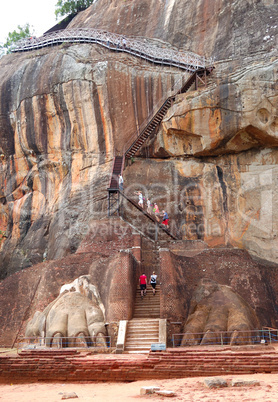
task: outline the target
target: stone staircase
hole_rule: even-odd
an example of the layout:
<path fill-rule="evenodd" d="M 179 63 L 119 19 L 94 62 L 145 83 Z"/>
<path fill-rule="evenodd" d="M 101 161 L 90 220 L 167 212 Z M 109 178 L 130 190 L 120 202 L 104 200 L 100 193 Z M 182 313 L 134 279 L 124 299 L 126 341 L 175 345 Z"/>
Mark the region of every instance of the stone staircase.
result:
<path fill-rule="evenodd" d="M 141 300 L 140 289 L 139 287 L 137 288 L 134 309 L 133 318 L 149 319 L 160 318 L 160 285 L 156 285 L 156 292 L 154 296 L 151 285 L 147 285 L 146 297 L 145 295 Z"/>
<path fill-rule="evenodd" d="M 148 285 L 146 295 L 141 300 L 140 290 L 139 286 L 137 289 L 135 302 L 133 319 L 128 322 L 125 346 L 125 353 L 149 353 L 151 346 L 151 344 L 159 342 L 159 328 L 160 306 L 160 286 L 157 285 L 155 296 L 150 285 Z"/>

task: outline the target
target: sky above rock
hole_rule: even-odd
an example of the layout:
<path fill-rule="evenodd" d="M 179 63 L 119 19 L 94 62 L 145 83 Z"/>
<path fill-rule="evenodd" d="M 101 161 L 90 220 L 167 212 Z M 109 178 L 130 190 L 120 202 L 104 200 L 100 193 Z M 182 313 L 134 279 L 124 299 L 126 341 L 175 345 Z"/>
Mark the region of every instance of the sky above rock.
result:
<path fill-rule="evenodd" d="M 34 31 L 34 35 L 39 36 L 57 23 L 55 15 L 55 5 L 58 0 L 16 0 L 12 1 L 8 1 L 1 3 L 0 23 L 0 43 L 4 43 L 10 31 L 17 30 L 17 25 L 23 26 L 28 23 Z"/>

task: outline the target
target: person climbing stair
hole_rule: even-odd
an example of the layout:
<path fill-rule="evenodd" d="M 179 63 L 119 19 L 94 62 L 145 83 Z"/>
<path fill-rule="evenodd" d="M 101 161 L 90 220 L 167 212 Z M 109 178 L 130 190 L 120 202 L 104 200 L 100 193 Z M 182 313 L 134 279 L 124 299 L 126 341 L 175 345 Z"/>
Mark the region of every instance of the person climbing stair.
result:
<path fill-rule="evenodd" d="M 143 296 L 147 295 L 146 294 L 147 281 L 147 277 L 144 272 L 140 277 L 139 280 L 140 287 L 141 291 L 141 299 L 143 299 Z"/>
<path fill-rule="evenodd" d="M 152 287 L 153 291 L 153 295 L 155 295 L 156 289 L 155 291 L 157 280 L 157 274 L 156 276 L 155 271 L 153 271 L 153 273 L 150 278 L 150 282 L 149 282 Z"/>

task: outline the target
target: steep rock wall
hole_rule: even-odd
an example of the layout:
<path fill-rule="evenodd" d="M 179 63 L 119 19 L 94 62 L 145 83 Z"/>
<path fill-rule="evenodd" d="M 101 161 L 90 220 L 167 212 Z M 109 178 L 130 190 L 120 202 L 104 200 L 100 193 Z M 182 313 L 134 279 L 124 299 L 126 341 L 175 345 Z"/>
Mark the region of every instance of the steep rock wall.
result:
<path fill-rule="evenodd" d="M 233 2 L 200 0 L 193 2 L 182 0 L 141 1 L 97 0 L 94 4 L 75 18 L 68 27 L 92 27 L 134 36 L 142 35 L 167 41 L 178 48 L 188 49 L 218 59 L 208 89 L 176 97 L 176 102 L 167 115 L 157 139 L 148 150 L 155 157 L 171 157 L 177 160 L 165 166 L 167 174 L 155 169 L 151 176 L 164 187 L 185 191 L 187 205 L 176 212 L 169 206 L 172 220 L 179 222 L 175 230 L 181 234 L 185 224 L 188 238 L 204 238 L 211 245 L 233 244 L 248 249 L 263 258 L 275 261 L 276 218 L 274 211 L 272 232 L 264 235 L 256 220 L 268 227 L 276 204 L 275 181 L 277 133 L 277 26 L 274 21 L 277 14 L 277 5 L 274 0 L 238 0 Z M 114 151 L 121 153 L 124 145 L 161 100 L 166 98 L 176 82 L 180 82 L 181 73 L 173 69 L 157 67 L 124 54 L 110 52 L 95 45 L 63 45 L 56 48 L 6 56 L 0 60 L 0 263 L 1 277 L 46 259 L 60 258 L 75 251 L 86 233 L 87 223 L 106 213 L 106 193 Z M 125 183 L 147 183 L 148 175 L 143 161 L 125 173 Z M 214 236 L 209 231 L 196 233 L 196 225 L 201 227 L 206 220 L 217 229 Z M 167 182 L 175 176 L 179 178 L 178 184 Z M 249 186 L 250 177 L 254 179 L 253 188 Z"/>
<path fill-rule="evenodd" d="M 161 68 L 121 54 L 111 54 L 98 46 L 81 45 L 56 48 L 52 50 L 43 50 L 25 55 L 19 54 L 6 56 L 1 61 L 0 72 L 1 76 L 0 149 L 1 156 L 0 173 L 0 190 L 1 208 L 0 229 L 2 233 L 1 268 L 2 276 L 46 259 L 56 259 L 75 251 L 86 230 L 88 220 L 106 213 L 106 189 L 108 185 L 114 152 L 123 152 L 124 146 L 153 109 L 163 101 L 182 78 L 180 72 L 173 69 Z"/>

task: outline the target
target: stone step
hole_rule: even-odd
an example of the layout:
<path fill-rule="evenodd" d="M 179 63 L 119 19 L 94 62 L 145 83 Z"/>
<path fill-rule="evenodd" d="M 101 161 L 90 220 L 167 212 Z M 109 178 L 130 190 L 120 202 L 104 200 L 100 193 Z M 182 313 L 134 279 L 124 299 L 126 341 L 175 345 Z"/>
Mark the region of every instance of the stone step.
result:
<path fill-rule="evenodd" d="M 158 309 L 150 310 L 146 312 L 144 308 L 143 310 L 139 310 L 134 312 L 134 318 L 159 318 L 159 316 L 157 317 L 151 317 L 151 315 L 158 314 L 160 314 L 160 309 Z"/>
<path fill-rule="evenodd" d="M 143 306 L 144 303 L 145 307 L 147 305 L 151 305 L 149 306 L 156 305 L 160 305 L 160 300 L 154 296 L 149 296 L 151 297 L 145 296 L 144 295 L 142 299 L 141 296 L 139 298 L 135 299 L 135 305 L 139 306 Z"/>
<path fill-rule="evenodd" d="M 150 332 L 147 333 L 141 332 L 129 332 L 126 337 L 126 340 L 137 339 L 153 338 L 157 338 L 158 336 L 158 330 Z"/>
<path fill-rule="evenodd" d="M 156 336 L 143 338 L 143 339 L 139 337 L 133 338 L 127 338 L 126 342 L 126 346 L 135 346 L 139 345 L 142 346 L 142 345 L 155 343 L 158 341 L 159 337 L 158 335 Z"/>
<path fill-rule="evenodd" d="M 146 324 L 153 322 L 153 323 L 155 322 L 159 323 L 159 320 L 151 319 L 145 318 L 147 319 L 139 319 L 133 320 L 133 319 L 129 321 L 129 324 L 132 323 L 136 322 L 137 323 L 141 322 L 145 324 L 148 323 Z"/>
<path fill-rule="evenodd" d="M 144 295 L 142 300 L 141 296 L 136 298 L 135 301 L 138 305 L 142 305 L 143 300 L 145 302 L 151 303 L 160 304 L 160 299 L 158 297 L 151 295 L 150 296 L 146 295 L 145 297 Z"/>
<path fill-rule="evenodd" d="M 124 351 L 124 353 L 129 354 L 148 354 L 150 351 L 150 347 L 149 349 L 137 350 L 130 350 L 130 351 L 128 350 Z"/>
<path fill-rule="evenodd" d="M 155 294 L 156 295 L 153 295 L 153 291 L 151 290 L 147 290 L 146 295 L 145 294 L 144 298 L 148 298 L 154 300 L 158 299 L 159 301 L 160 297 L 160 291 L 156 291 Z M 135 299 L 140 299 L 141 297 L 141 293 L 137 293 L 135 297 Z"/>
<path fill-rule="evenodd" d="M 141 330 L 139 331 L 135 329 L 133 330 L 129 330 L 127 335 L 126 338 L 127 339 L 129 338 L 138 336 L 139 333 L 141 337 L 149 336 L 154 337 L 152 336 L 157 336 L 158 332 L 158 328 L 155 329 L 146 331 Z"/>
<path fill-rule="evenodd" d="M 146 295 L 153 295 L 153 291 L 151 287 L 149 286 L 148 286 L 146 291 Z M 160 295 L 160 289 L 155 288 L 157 289 L 156 290 L 155 294 L 156 296 Z M 140 296 L 141 294 L 142 293 L 138 290 L 136 294 L 136 296 Z"/>
<path fill-rule="evenodd" d="M 154 318 L 152 319 L 160 318 L 160 313 L 159 311 L 157 312 L 152 312 L 152 313 L 150 312 L 148 316 L 149 317 L 146 317 L 146 314 L 145 314 L 141 312 L 141 313 L 139 312 L 135 314 L 134 318 L 142 319 L 142 318 Z"/>
<path fill-rule="evenodd" d="M 157 327 L 159 326 L 159 322 L 158 319 L 155 319 L 149 318 L 148 321 L 143 322 L 143 317 L 136 319 L 136 322 L 134 319 L 134 321 L 132 320 L 128 322 L 128 326 L 129 328 L 136 327 L 148 328 L 153 327 Z M 147 318 L 146 319 L 147 321 Z"/>
<path fill-rule="evenodd" d="M 140 319 L 147 318 L 161 318 L 159 317 L 150 317 L 150 315 L 156 314 L 160 314 L 160 309 L 152 310 L 150 310 L 146 312 L 144 308 L 143 310 L 139 310 L 134 312 L 134 318 L 142 318 Z M 138 316 L 139 315 L 141 316 Z M 138 317 L 135 317 L 136 316 Z"/>
<path fill-rule="evenodd" d="M 135 350 L 144 350 L 149 349 L 150 352 L 151 346 L 153 343 L 158 343 L 158 339 L 155 340 L 150 342 L 142 343 L 140 342 L 128 344 L 125 345 L 125 350 L 130 350 L 128 351 Z"/>
<path fill-rule="evenodd" d="M 160 313 L 160 308 L 151 309 L 150 307 L 146 312 L 146 310 L 144 307 L 143 309 L 139 309 L 134 311 L 134 315 L 139 314 L 143 314 L 143 317 L 136 317 L 139 318 L 151 318 L 153 317 L 148 317 L 149 314 L 156 314 Z M 157 318 L 159 318 L 158 316 Z"/>
<path fill-rule="evenodd" d="M 134 326 L 129 328 L 127 334 L 132 333 L 139 333 L 139 332 L 143 334 L 153 333 L 154 331 L 158 331 L 159 327 L 160 326 L 155 326 L 149 327 L 146 329 L 143 327 L 136 327 Z"/>
<path fill-rule="evenodd" d="M 159 340 L 159 319 L 134 319 L 129 321 L 127 326 L 127 330 L 125 348 L 125 352 L 129 352 L 131 353 L 135 352 L 148 353 L 150 349 L 152 343 L 157 343 Z"/>
<path fill-rule="evenodd" d="M 140 306 L 135 306 L 134 311 L 135 312 L 139 311 L 147 313 L 153 311 L 160 311 L 160 305 L 155 305 L 155 306 L 151 304 L 144 303 L 144 305 Z"/>
<path fill-rule="evenodd" d="M 140 332 L 143 331 L 142 333 L 149 333 L 154 331 L 158 331 L 159 327 L 158 325 L 156 326 L 150 326 L 146 327 L 140 326 L 136 326 L 128 327 L 128 333 L 132 332 L 132 333 L 140 331 Z"/>
<path fill-rule="evenodd" d="M 133 349 L 132 347 L 132 349 L 128 349 L 124 351 L 124 353 L 135 354 L 140 354 L 138 353 L 144 354 L 148 354 L 150 351 L 150 347 L 148 348 L 144 347 L 146 348 Z"/>
<path fill-rule="evenodd" d="M 147 329 L 145 330 L 150 329 L 157 328 L 159 327 L 159 323 L 157 322 L 152 322 L 154 323 L 148 322 L 144 322 L 146 323 L 141 322 L 137 323 L 131 322 L 128 323 L 128 328 L 131 329 L 137 328 Z"/>

